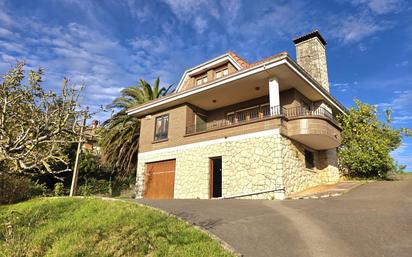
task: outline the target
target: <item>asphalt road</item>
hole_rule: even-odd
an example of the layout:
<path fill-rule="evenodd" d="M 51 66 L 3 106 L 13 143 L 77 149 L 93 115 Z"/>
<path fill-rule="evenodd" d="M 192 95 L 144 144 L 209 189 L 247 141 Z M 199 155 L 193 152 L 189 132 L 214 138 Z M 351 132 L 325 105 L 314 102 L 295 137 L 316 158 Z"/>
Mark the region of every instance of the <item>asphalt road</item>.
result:
<path fill-rule="evenodd" d="M 377 182 L 364 185 L 354 189 L 343 196 L 323 199 L 273 201 L 255 200 L 138 200 L 138 202 L 150 205 L 172 213 L 215 234 L 245 256 L 280 256 L 284 257 L 303 256 L 321 257 L 326 256 L 340 257 L 347 256 L 354 257 L 358 256 L 363 257 L 385 256 L 412 257 L 412 176 L 405 176 L 405 180 L 397 181 Z"/>

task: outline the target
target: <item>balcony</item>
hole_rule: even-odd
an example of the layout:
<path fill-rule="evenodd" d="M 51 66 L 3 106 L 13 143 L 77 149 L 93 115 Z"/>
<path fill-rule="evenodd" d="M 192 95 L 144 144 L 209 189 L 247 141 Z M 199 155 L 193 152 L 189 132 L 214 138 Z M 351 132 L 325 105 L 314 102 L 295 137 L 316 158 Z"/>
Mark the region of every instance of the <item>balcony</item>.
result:
<path fill-rule="evenodd" d="M 317 150 L 330 149 L 337 147 L 341 144 L 340 128 L 338 123 L 330 111 L 320 106 L 314 110 L 299 106 L 298 107 L 286 108 L 278 106 L 274 107 L 265 104 L 258 107 L 248 108 L 241 111 L 227 113 L 226 119 L 201 123 L 186 127 L 186 136 L 193 135 L 237 126 L 277 118 L 282 118 L 286 123 L 286 135 L 291 138 L 312 148 Z"/>
<path fill-rule="evenodd" d="M 320 107 L 315 110 L 310 110 L 300 107 L 286 109 L 286 116 L 288 120 L 287 125 L 287 136 L 316 150 L 324 150 L 338 147 L 341 143 L 341 137 L 340 132 L 341 130 L 338 123 L 333 116 L 327 109 Z"/>
<path fill-rule="evenodd" d="M 194 134 L 226 128 L 237 126 L 241 125 L 269 119 L 277 117 L 282 117 L 284 112 L 282 107 L 278 106 L 274 107 L 270 107 L 268 104 L 257 108 L 253 108 L 246 110 L 238 112 L 229 113 L 226 119 L 202 123 L 186 127 L 186 135 Z"/>
<path fill-rule="evenodd" d="M 295 107 L 284 109 L 284 113 L 286 117 L 290 120 L 290 119 L 305 118 L 311 118 L 309 117 L 315 118 L 319 118 L 327 120 L 339 127 L 339 124 L 335 118 L 330 111 L 323 107 L 319 107 L 314 110 L 311 110 L 307 108 L 300 106 L 296 106 L 298 107 Z"/>

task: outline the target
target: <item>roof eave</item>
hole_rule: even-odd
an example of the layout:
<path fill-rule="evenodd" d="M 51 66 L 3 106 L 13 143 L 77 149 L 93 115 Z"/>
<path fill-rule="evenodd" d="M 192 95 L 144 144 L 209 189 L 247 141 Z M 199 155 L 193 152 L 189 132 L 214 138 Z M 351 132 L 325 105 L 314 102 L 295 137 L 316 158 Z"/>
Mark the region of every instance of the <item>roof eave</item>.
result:
<path fill-rule="evenodd" d="M 141 105 L 131 108 L 126 111 L 128 115 L 138 114 L 138 113 L 148 109 L 148 106 L 157 104 L 160 102 L 164 102 L 172 98 L 177 98 L 182 95 L 186 94 L 190 94 L 191 91 L 197 91 L 202 88 L 207 88 L 215 84 L 224 85 L 226 80 L 227 82 L 237 76 L 241 77 L 241 75 L 252 70 L 261 68 L 273 63 L 279 62 L 279 64 L 283 64 L 279 61 L 286 60 L 286 63 L 293 69 L 299 72 L 298 75 L 302 74 L 303 78 L 311 85 L 322 95 L 328 100 L 336 106 L 342 113 L 347 114 L 348 110 L 334 97 L 325 89 L 314 79 L 299 65 L 291 58 L 286 53 L 282 53 L 279 57 L 249 68 L 241 70 L 227 77 L 223 80 L 213 81 L 201 87 L 195 87 L 191 89 L 171 94 L 161 98 L 156 99 Z"/>
<path fill-rule="evenodd" d="M 258 65 L 252 66 L 248 68 L 239 70 L 239 71 L 226 77 L 222 80 L 217 81 L 213 81 L 204 85 L 200 87 L 196 87 L 186 90 L 167 95 L 163 97 L 149 101 L 149 102 L 127 109 L 126 112 L 129 115 L 136 114 L 139 110 L 140 109 L 146 108 L 147 106 L 155 104 L 159 102 L 165 101 L 173 97 L 177 97 L 180 95 L 184 94 L 189 93 L 192 91 L 198 90 L 200 88 L 204 88 L 212 85 L 217 83 L 222 84 L 226 84 L 223 82 L 232 79 L 233 77 L 240 76 L 244 73 L 263 67 L 266 65 L 280 61 L 284 59 L 288 56 L 286 52 L 282 52 L 279 56 L 279 57 L 260 64 Z"/>

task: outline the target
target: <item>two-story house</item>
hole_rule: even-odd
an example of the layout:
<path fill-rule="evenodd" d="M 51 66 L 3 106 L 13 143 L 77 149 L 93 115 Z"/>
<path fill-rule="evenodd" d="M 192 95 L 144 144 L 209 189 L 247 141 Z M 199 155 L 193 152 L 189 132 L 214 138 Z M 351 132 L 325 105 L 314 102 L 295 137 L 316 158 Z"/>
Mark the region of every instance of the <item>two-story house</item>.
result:
<path fill-rule="evenodd" d="M 127 114 L 139 117 L 141 122 L 137 175 L 137 197 L 152 198 L 198 198 L 202 199 L 248 195 L 249 198 L 270 199 L 281 199 L 295 192 L 324 183 L 335 183 L 340 178 L 337 164 L 336 149 L 341 143 L 341 129 L 335 119 L 336 115 L 346 113 L 345 107 L 330 94 L 325 49 L 326 42 L 317 30 L 294 40 L 298 61 L 294 61 L 285 51 L 255 63 L 248 63 L 234 53 L 230 52 L 185 71 L 175 91 L 169 95 L 129 109 Z"/>

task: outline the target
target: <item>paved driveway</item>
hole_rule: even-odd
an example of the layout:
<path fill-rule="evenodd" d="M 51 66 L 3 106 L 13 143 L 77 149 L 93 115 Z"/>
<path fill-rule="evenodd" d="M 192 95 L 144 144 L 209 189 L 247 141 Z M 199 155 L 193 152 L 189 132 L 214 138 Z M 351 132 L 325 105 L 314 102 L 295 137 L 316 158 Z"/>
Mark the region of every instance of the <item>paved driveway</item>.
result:
<path fill-rule="evenodd" d="M 283 201 L 243 200 L 139 200 L 139 202 L 159 208 L 172 213 L 208 230 L 228 243 L 245 256 L 314 256 L 318 257 L 327 256 L 339 257 L 344 256 L 381 256 L 412 257 L 412 176 L 407 176 L 406 180 L 389 182 L 379 182 L 363 185 L 340 197 L 309 200 L 287 200 Z"/>

